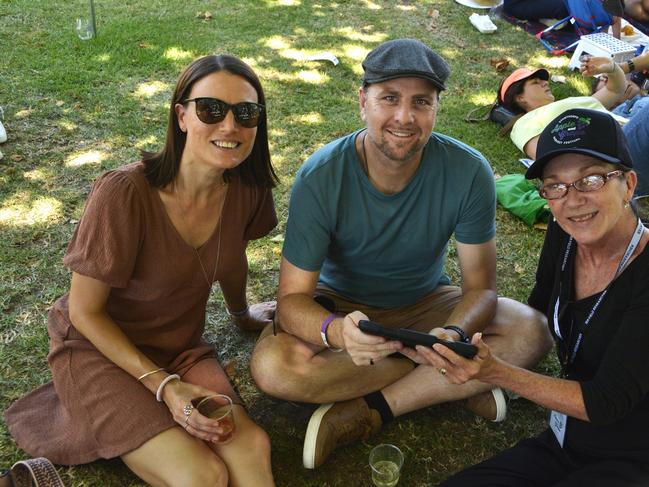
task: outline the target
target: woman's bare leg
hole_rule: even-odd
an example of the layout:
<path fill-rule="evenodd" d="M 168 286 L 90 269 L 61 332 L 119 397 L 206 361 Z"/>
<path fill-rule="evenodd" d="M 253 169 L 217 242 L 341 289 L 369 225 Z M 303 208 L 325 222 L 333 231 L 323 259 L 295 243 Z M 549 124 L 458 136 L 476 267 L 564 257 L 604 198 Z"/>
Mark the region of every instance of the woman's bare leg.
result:
<path fill-rule="evenodd" d="M 138 448 L 120 457 L 125 463 L 136 475 L 149 484 L 155 487 L 170 487 L 175 486 L 198 487 L 213 486 L 224 487 L 228 486 L 229 477 L 226 465 L 218 456 L 205 442 L 190 435 L 178 426 L 164 431 L 146 442 Z"/>
<path fill-rule="evenodd" d="M 225 444 L 210 444 L 211 448 L 223 461 L 227 465 L 231 487 L 244 487 L 248 486 L 263 487 L 271 487 L 275 485 L 271 469 L 270 444 L 268 436 L 264 430 L 252 421 L 242 406 L 235 404 L 233 408 L 235 427 L 235 432 L 232 440 Z"/>

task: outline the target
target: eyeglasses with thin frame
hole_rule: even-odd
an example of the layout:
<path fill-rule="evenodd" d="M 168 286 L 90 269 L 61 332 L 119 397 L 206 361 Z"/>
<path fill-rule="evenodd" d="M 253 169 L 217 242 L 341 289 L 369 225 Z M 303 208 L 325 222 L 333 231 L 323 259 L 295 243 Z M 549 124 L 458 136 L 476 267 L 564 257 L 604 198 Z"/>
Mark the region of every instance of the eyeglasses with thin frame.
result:
<path fill-rule="evenodd" d="M 265 108 L 264 105 L 251 102 L 241 102 L 232 105 L 216 98 L 204 97 L 198 97 L 191 99 L 186 99 L 181 103 L 186 104 L 190 102 L 195 102 L 196 112 L 197 116 L 201 122 L 208 124 L 214 124 L 222 122 L 227 114 L 231 109 L 235 119 L 238 124 L 247 128 L 252 128 L 258 126 Z"/>
<path fill-rule="evenodd" d="M 622 176 L 624 172 L 621 170 L 617 170 L 604 174 L 590 174 L 571 183 L 557 183 L 545 185 L 538 190 L 541 197 L 547 200 L 553 200 L 563 198 L 567 193 L 570 187 L 574 187 L 578 192 L 592 192 L 600 189 L 612 178 Z"/>

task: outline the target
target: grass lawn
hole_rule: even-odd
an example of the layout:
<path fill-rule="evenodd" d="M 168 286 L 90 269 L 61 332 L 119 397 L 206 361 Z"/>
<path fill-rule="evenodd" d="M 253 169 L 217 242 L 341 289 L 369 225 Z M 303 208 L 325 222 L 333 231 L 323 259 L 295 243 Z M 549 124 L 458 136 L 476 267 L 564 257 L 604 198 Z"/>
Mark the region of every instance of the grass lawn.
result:
<path fill-rule="evenodd" d="M 443 55 L 453 68 L 448 91 L 443 94 L 436 130 L 463 140 L 483 152 L 498 175 L 522 171 L 517 150 L 509 140 L 497 136 L 498 128 L 492 123 L 468 124 L 462 119 L 471 108 L 491 102 L 501 77 L 490 64 L 493 59 L 507 59 L 512 67 L 538 64 L 567 75 L 568 83 L 555 88 L 558 95 L 587 94 L 587 82 L 565 70 L 569 58 L 551 58 L 532 37 L 497 19 L 498 33 L 490 36 L 479 34 L 468 22 L 473 11 L 450 0 L 348 0 L 314 2 L 309 0 L 166 1 L 160 0 L 97 0 L 98 38 L 83 43 L 75 34 L 75 19 L 86 12 L 86 0 L 0 0 L 0 105 L 4 107 L 9 141 L 0 147 L 5 156 L 0 162 L 0 410 L 48 379 L 46 316 L 49 306 L 68 289 L 70 276 L 61 261 L 93 180 L 104 171 L 138 159 L 140 149 L 155 150 L 163 143 L 169 96 L 180 70 L 197 56 L 228 51 L 248 61 L 260 75 L 267 93 L 272 156 L 282 184 L 274 194 L 281 223 L 269 237 L 254 243 L 249 250 L 251 269 L 249 292 L 250 302 L 274 298 L 282 240 L 292 179 L 305 158 L 322 145 L 361 126 L 357 101 L 362 58 L 381 41 L 402 37 L 420 38 Z M 214 291 L 208 310 L 207 337 L 215 343 L 252 415 L 272 436 L 274 473 L 279 486 L 369 486 L 368 452 L 377 443 L 388 442 L 399 445 L 407 456 L 400 486 L 434 485 L 454 471 L 478 461 L 543 428 L 546 412 L 524 400 L 511 401 L 508 421 L 495 426 L 452 405 L 432 407 L 398 419 L 368 441 L 337 451 L 322 468 L 310 472 L 301 467 L 302 440 L 312 406 L 277 401 L 259 393 L 250 379 L 248 360 L 256 338 L 230 326 L 219 293 Z M 499 208 L 498 215 L 499 293 L 524 301 L 530 290 L 543 233 L 529 228 Z M 68 486 L 144 485 L 117 459 L 59 470 Z M 24 457 L 0 420 L 0 468 Z M 309 56 L 328 50 L 338 57 L 341 64 L 307 61 Z M 550 358 L 540 368 L 554 372 L 556 364 Z M 451 250 L 449 273 L 458 278 Z M 211 20 L 196 15 L 210 11 Z"/>

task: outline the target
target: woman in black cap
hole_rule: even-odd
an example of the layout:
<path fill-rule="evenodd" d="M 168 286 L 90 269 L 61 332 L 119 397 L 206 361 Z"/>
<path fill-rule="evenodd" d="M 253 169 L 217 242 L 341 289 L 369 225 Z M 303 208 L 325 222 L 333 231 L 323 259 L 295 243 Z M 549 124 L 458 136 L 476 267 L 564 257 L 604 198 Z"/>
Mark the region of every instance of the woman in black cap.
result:
<path fill-rule="evenodd" d="M 479 350 L 474 360 L 463 359 L 446 348 L 436 345 L 432 349 L 418 346 L 415 359 L 447 370 L 446 378 L 457 385 L 474 378 L 510 390 L 551 411 L 548 428 L 535 438 L 525 439 L 515 446 L 480 464 L 457 474 L 441 485 L 446 486 L 622 486 L 649 485 L 649 362 L 646 357 L 649 346 L 649 272 L 649 231 L 641 224 L 630 203 L 636 184 L 636 176 L 624 136 L 619 126 L 610 115 L 592 110 L 574 109 L 564 113 L 552 121 L 541 135 L 538 147 L 539 157 L 526 173 L 527 178 L 541 178 L 540 193 L 547 201 L 555 219 L 549 226 L 538 267 L 535 286 L 528 300 L 529 305 L 546 314 L 562 368 L 561 377 L 554 378 L 513 366 L 493 355 L 478 332 L 471 341 Z"/>

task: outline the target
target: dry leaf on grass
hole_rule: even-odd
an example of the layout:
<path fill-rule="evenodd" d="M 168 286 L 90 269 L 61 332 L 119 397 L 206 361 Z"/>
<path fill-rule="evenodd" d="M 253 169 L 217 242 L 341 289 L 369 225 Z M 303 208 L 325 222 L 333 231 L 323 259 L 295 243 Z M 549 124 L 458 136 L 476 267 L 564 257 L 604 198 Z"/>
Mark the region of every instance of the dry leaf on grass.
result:
<path fill-rule="evenodd" d="M 10 156 L 10 159 L 15 162 L 19 162 L 23 160 L 24 158 L 23 156 L 18 154 L 15 154 Z"/>
<path fill-rule="evenodd" d="M 207 20 L 211 20 L 213 16 L 211 12 L 207 11 L 203 12 L 197 12 L 196 17 L 196 18 L 200 18 L 207 21 Z"/>
<path fill-rule="evenodd" d="M 508 60 L 503 58 L 499 59 L 493 57 L 490 61 L 491 66 L 495 68 L 496 72 L 501 72 L 509 66 L 509 62 Z"/>
<path fill-rule="evenodd" d="M 233 380 L 236 375 L 237 364 L 237 360 L 236 359 L 232 359 L 224 366 L 224 370 L 226 374 L 230 380 Z"/>
<path fill-rule="evenodd" d="M 514 265 L 514 269 L 517 274 L 522 275 L 525 271 L 525 270 L 519 263 L 515 263 Z"/>
<path fill-rule="evenodd" d="M 436 23 L 440 16 L 440 14 L 438 10 L 430 8 L 427 15 L 428 19 L 428 20 L 425 25 L 426 30 L 431 31 L 432 31 L 437 27 Z"/>

